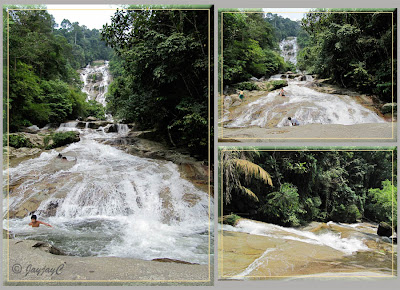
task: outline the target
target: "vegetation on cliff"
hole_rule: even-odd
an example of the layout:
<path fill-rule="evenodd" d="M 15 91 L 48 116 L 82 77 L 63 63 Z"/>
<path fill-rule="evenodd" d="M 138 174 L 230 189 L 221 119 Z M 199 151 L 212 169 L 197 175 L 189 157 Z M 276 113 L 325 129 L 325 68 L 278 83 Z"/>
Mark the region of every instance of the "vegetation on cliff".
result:
<path fill-rule="evenodd" d="M 223 208 L 223 215 L 233 213 L 238 215 L 276 224 L 288 226 L 296 226 L 311 221 L 321 221 L 354 222 L 362 218 L 378 222 L 384 221 L 390 224 L 397 224 L 397 191 L 396 164 L 397 152 L 395 148 L 364 151 L 355 149 L 325 151 L 311 150 L 301 151 L 257 150 L 250 148 L 238 149 L 226 148 L 220 151 L 220 163 L 222 167 L 221 184 Z M 393 203 L 393 219 L 392 216 L 392 201 Z M 392 164 L 392 153 L 394 160 Z"/>

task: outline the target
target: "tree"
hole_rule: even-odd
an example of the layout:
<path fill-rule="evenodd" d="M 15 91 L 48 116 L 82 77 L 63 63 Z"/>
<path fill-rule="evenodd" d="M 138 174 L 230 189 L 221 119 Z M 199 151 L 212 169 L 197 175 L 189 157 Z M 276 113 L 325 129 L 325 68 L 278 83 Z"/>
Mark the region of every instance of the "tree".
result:
<path fill-rule="evenodd" d="M 112 60 L 112 67 L 122 67 L 122 73 L 118 73 L 111 86 L 107 97 L 108 109 L 116 118 L 130 122 L 136 122 L 144 129 L 155 129 L 161 137 L 173 145 L 181 147 L 188 147 L 190 151 L 203 157 L 207 156 L 208 124 L 207 108 L 208 98 L 208 12 L 200 10 L 147 10 L 118 10 L 113 17 L 111 24 L 103 26 L 102 35 L 103 39 L 116 51 L 117 57 Z"/>
<path fill-rule="evenodd" d="M 254 188 L 255 183 L 252 177 L 264 184 L 273 186 L 271 176 L 263 168 L 249 160 L 251 157 L 245 151 L 233 150 L 223 151 L 221 158 L 221 162 L 223 167 L 224 185 L 223 193 L 224 193 L 223 199 L 224 203 L 229 204 L 232 199 L 232 193 L 234 192 L 242 194 L 258 202 L 259 200 L 257 194 L 253 192 L 251 188 Z"/>
<path fill-rule="evenodd" d="M 379 10 L 367 11 L 334 9 L 330 10 L 317 9 L 305 17 L 302 21 L 302 27 L 311 39 L 302 45 L 306 45 L 299 54 L 299 62 L 301 69 L 305 69 L 310 73 L 315 73 L 324 78 L 330 78 L 332 82 L 344 87 L 350 87 L 364 93 L 375 93 L 384 101 L 391 101 L 392 97 L 392 52 L 395 47 L 392 41 L 392 33 L 395 37 L 397 28 L 396 21 L 396 10 Z M 394 50 L 394 66 L 396 61 L 396 50 Z M 348 11 L 353 13 L 342 13 Z M 392 28 L 392 19 L 394 24 Z"/>

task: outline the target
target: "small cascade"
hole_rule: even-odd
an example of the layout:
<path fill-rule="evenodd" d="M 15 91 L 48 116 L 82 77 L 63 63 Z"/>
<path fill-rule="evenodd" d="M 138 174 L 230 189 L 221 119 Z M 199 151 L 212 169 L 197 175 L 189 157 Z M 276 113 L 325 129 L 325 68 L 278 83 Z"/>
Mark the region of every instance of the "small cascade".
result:
<path fill-rule="evenodd" d="M 224 262 L 224 271 L 230 279 L 256 279 L 260 277 L 281 277 L 317 275 L 334 277 L 342 274 L 350 276 L 373 276 L 377 274 L 384 276 L 396 275 L 396 268 L 397 254 L 392 252 L 393 247 L 391 241 L 377 235 L 377 226 L 368 223 L 350 224 L 313 222 L 305 227 L 299 228 L 284 227 L 272 224 L 241 218 L 235 226 L 220 224 L 219 227 L 224 237 L 221 248 L 228 258 Z"/>
<path fill-rule="evenodd" d="M 251 234 L 273 237 L 277 237 L 288 240 L 293 240 L 315 245 L 323 245 L 340 251 L 348 255 L 350 255 L 358 251 L 368 251 L 369 249 L 364 243 L 363 241 L 356 237 L 342 238 L 340 234 L 333 231 L 328 231 L 324 233 L 317 234 L 292 228 L 283 227 L 276 225 L 256 222 L 248 220 L 240 220 L 236 226 L 227 228 L 226 230 L 243 232 Z"/>
<path fill-rule="evenodd" d="M 128 126 L 129 125 L 123 124 L 116 124 L 117 126 L 117 132 L 122 135 L 126 135 L 129 131 L 130 130 Z"/>
<path fill-rule="evenodd" d="M 61 123 L 59 127 L 56 131 L 62 132 L 63 131 L 77 131 L 78 129 L 76 128 L 78 123 L 77 121 L 70 121 L 72 122 L 62 123 Z"/>

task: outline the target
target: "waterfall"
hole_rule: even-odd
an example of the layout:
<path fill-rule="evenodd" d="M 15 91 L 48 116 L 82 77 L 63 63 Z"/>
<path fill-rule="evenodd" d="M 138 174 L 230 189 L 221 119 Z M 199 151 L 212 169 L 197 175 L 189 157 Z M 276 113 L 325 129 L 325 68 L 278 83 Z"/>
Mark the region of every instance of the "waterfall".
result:
<path fill-rule="evenodd" d="M 287 38 L 283 40 L 279 43 L 280 51 L 281 49 L 281 54 L 286 62 L 290 62 L 294 64 L 295 65 L 297 65 L 297 58 L 298 48 L 297 41 L 297 37 L 287 37 Z"/>
<path fill-rule="evenodd" d="M 3 220 L 3 227 L 9 230 L 19 238 L 48 241 L 69 254 L 81 256 L 113 256 L 151 260 L 155 258 L 167 258 L 202 264 L 209 263 L 209 243 L 211 224 L 212 197 L 181 176 L 177 165 L 171 162 L 137 157 L 105 144 L 101 144 L 95 140 L 107 138 L 119 138 L 125 136 L 130 130 L 127 124 L 115 124 L 110 122 L 80 122 L 74 121 L 61 124 L 57 131 L 79 131 L 81 140 L 68 146 L 61 151 L 43 152 L 39 157 L 21 162 L 18 166 L 9 169 L 10 197 L 3 205 L 4 217 L 9 213 L 12 218 Z M 88 95 L 87 100 L 95 100 L 106 106 L 105 96 L 109 84 L 108 61 L 104 65 L 95 67 L 87 66 L 81 73 L 81 78 L 84 83 L 83 91 Z M 34 229 L 28 226 L 30 220 L 28 209 L 33 203 L 40 221 L 44 219 L 54 227 L 48 228 L 43 226 Z M 57 157 L 59 153 L 66 157 L 66 161 Z M 8 175 L 5 169 L 2 176 L 6 179 Z M 91 129 L 93 123 L 97 129 Z"/>
<path fill-rule="evenodd" d="M 87 94 L 87 100 L 95 100 L 100 103 L 104 106 L 106 106 L 105 96 L 108 90 L 108 86 L 110 81 L 110 78 L 108 69 L 109 65 L 109 61 L 105 61 L 104 65 L 98 66 L 93 67 L 89 64 L 84 68 L 80 74 L 81 79 L 84 84 L 82 91 Z M 97 80 L 97 77 L 100 77 L 100 80 Z"/>
<path fill-rule="evenodd" d="M 243 108 L 238 116 L 229 123 L 224 126 L 228 128 L 256 126 L 261 127 L 277 127 L 290 126 L 287 117 L 295 118 L 303 125 L 315 123 L 322 124 L 335 124 L 350 125 L 364 123 L 384 123 L 385 121 L 374 112 L 364 107 L 349 96 L 343 95 L 335 95 L 318 92 L 304 86 L 308 81 L 289 81 L 289 85 L 285 87 L 286 97 L 280 97 L 278 91 L 271 92 L 255 101 L 248 104 Z"/>
<path fill-rule="evenodd" d="M 108 145 L 101 144 L 93 140 L 93 132 L 79 142 L 70 145 L 60 152 L 54 150 L 42 153 L 40 157 L 20 163 L 17 167 L 9 169 L 10 184 L 19 184 L 11 192 L 9 211 L 12 213 L 22 208 L 33 199 L 41 202 L 36 212 L 40 220 L 45 220 L 54 227 L 33 229 L 27 226 L 31 218 L 10 218 L 9 229 L 20 238 L 50 241 L 68 253 L 81 256 L 106 256 L 129 257 L 150 260 L 156 258 L 168 258 L 204 264 L 208 263 L 208 229 L 210 225 L 209 212 L 212 201 L 206 192 L 199 190 L 191 183 L 181 177 L 177 166 L 171 162 L 142 158 L 130 155 Z M 60 153 L 68 157 L 68 161 L 63 161 L 56 156 Z M 7 228 L 7 220 L 2 225 Z M 7 206 L 3 211 L 7 215 Z"/>

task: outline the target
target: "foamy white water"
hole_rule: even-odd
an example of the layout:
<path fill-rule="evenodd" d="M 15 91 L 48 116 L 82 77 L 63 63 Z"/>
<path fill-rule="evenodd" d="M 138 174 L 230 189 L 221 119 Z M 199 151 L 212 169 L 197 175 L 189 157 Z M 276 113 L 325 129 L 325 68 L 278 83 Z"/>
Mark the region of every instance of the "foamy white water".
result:
<path fill-rule="evenodd" d="M 248 104 L 237 117 L 225 126 L 229 128 L 240 127 L 248 127 L 252 126 L 267 127 L 269 122 L 275 121 L 277 127 L 290 126 L 290 123 L 287 118 L 290 117 L 297 119 L 301 125 L 316 123 L 321 124 L 335 124 L 350 125 L 364 123 L 384 123 L 385 121 L 374 112 L 364 107 L 349 96 L 343 95 L 336 95 L 321 93 L 304 86 L 307 81 L 289 81 L 289 85 L 284 88 L 286 95 L 284 102 L 277 100 L 280 98 L 278 90 L 271 92 L 255 101 Z"/>
<path fill-rule="evenodd" d="M 108 90 L 108 87 L 110 80 L 109 72 L 108 71 L 109 61 L 105 61 L 104 65 L 98 66 L 93 67 L 89 64 L 84 68 L 80 75 L 81 79 L 84 83 L 82 90 L 84 92 L 88 95 L 88 100 L 95 100 L 100 103 L 104 106 L 106 106 L 106 101 L 105 96 Z M 102 78 L 100 82 L 94 81 L 88 77 L 96 74 L 101 74 Z M 96 82 L 97 84 L 97 91 L 95 87 Z"/>
<path fill-rule="evenodd" d="M 209 246 L 208 242 L 210 222 L 209 211 L 212 201 L 208 194 L 198 189 L 191 183 L 181 177 L 177 166 L 172 162 L 148 159 L 130 155 L 108 145 L 100 144 L 92 139 L 105 137 L 102 130 L 79 129 L 82 136 L 81 141 L 70 145 L 60 152 L 70 161 L 63 161 L 57 158 L 58 152 L 54 150 L 42 153 L 39 157 L 22 162 L 16 167 L 9 170 L 11 185 L 20 179 L 21 183 L 11 195 L 9 210 L 13 210 L 21 207 L 26 201 L 38 196 L 46 195 L 36 212 L 39 218 L 51 224 L 53 228 L 40 227 L 38 231 L 29 227 L 30 218 L 28 214 L 24 219 L 10 219 L 9 226 L 6 220 L 3 225 L 19 237 L 50 241 L 67 252 L 76 255 L 84 255 L 130 257 L 142 259 L 166 258 L 177 259 L 197 263 L 208 263 Z M 107 133 L 117 137 L 129 129 L 121 125 L 121 133 Z M 63 129 L 78 130 L 71 124 L 63 124 Z M 3 208 L 7 213 L 7 202 Z"/>
<path fill-rule="evenodd" d="M 223 225 L 223 230 L 242 232 L 251 234 L 283 239 L 299 241 L 310 244 L 327 246 L 340 251 L 348 255 L 350 255 L 358 251 L 368 251 L 369 249 L 360 238 L 341 238 L 340 234 L 337 234 L 333 232 L 327 232 L 319 234 L 315 234 L 311 232 L 303 231 L 291 228 L 283 227 L 271 224 L 256 222 L 249 220 L 240 220 L 235 227 Z"/>
<path fill-rule="evenodd" d="M 290 62 L 296 65 L 297 63 L 297 58 L 298 48 L 297 41 L 297 37 L 287 37 L 289 38 L 283 40 L 279 43 L 280 51 L 281 49 L 281 54 L 286 62 Z"/>

